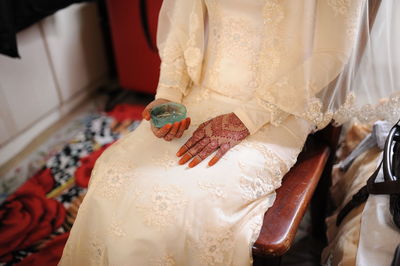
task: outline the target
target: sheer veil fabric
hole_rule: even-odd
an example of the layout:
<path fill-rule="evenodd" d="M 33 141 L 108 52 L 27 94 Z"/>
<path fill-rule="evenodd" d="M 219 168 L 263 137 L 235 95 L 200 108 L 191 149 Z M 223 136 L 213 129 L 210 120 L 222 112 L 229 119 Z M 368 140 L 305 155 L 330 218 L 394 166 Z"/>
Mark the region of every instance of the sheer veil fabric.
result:
<path fill-rule="evenodd" d="M 400 26 L 399 17 L 395 15 L 399 2 L 390 0 L 304 0 L 300 1 L 288 0 L 267 0 L 262 2 L 263 25 L 261 50 L 258 63 L 254 70 L 257 76 L 253 85 L 256 91 L 257 104 L 265 109 L 270 115 L 270 122 L 276 125 L 280 124 L 289 113 L 310 121 L 318 128 L 322 128 L 333 119 L 337 124 L 341 124 L 354 117 L 365 123 L 381 119 L 395 122 L 399 116 L 400 102 L 399 97 L 400 79 L 400 51 L 395 47 L 400 47 Z M 204 27 L 207 16 L 207 6 L 218 5 L 217 0 L 165 0 L 159 20 L 158 45 L 164 64 L 173 64 L 175 68 L 162 68 L 159 87 L 175 88 L 186 95 L 192 83 L 199 84 L 202 76 L 203 59 L 206 42 Z M 243 8 L 244 1 L 231 1 L 229 8 Z M 177 80 L 172 69 L 176 72 L 186 71 L 187 75 Z M 172 37 L 177 42 L 169 42 Z"/>

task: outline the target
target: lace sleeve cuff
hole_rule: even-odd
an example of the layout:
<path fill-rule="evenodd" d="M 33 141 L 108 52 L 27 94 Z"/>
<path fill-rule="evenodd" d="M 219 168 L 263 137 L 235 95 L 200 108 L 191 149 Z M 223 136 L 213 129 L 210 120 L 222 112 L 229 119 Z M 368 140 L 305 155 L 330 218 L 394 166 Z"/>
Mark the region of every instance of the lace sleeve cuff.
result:
<path fill-rule="evenodd" d="M 270 113 L 266 111 L 262 110 L 257 110 L 247 109 L 243 107 L 242 107 L 235 110 L 234 113 L 242 122 L 247 128 L 249 131 L 251 135 L 255 133 L 263 126 L 270 121 Z"/>
<path fill-rule="evenodd" d="M 161 98 L 174 102 L 181 103 L 183 94 L 182 93 L 180 89 L 173 87 L 169 87 L 159 84 L 155 98 L 157 99 Z"/>

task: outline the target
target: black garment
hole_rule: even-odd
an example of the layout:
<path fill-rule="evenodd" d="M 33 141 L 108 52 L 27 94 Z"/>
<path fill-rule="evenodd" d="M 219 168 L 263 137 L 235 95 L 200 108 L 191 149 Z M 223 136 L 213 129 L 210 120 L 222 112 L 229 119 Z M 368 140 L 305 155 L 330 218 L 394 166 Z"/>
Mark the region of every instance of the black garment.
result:
<path fill-rule="evenodd" d="M 362 187 L 342 209 L 337 216 L 336 225 L 339 226 L 348 213 L 356 207 L 360 206 L 362 203 L 366 202 L 370 194 L 386 194 L 390 195 L 389 206 L 390 211 L 393 217 L 393 221 L 400 231 L 400 119 L 391 129 L 385 143 L 382 161 L 378 167 L 368 180 L 366 185 Z M 384 181 L 376 183 L 375 181 L 382 168 Z"/>
<path fill-rule="evenodd" d="M 60 9 L 64 8 L 74 3 L 89 1 L 87 0 L 0 0 L 0 53 L 13 57 L 19 57 L 17 45 L 16 34 L 19 31 L 33 24 L 43 18 L 54 13 Z"/>

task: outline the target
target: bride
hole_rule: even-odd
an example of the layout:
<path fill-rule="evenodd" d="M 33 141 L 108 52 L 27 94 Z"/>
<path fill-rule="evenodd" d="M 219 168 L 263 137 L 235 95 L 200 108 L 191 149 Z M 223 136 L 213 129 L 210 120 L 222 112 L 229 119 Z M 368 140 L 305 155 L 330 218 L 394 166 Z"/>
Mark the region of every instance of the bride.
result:
<path fill-rule="evenodd" d="M 333 115 L 327 107 L 325 88 L 342 72 L 356 42 L 357 28 L 365 1 L 307 0 L 164 0 L 159 18 L 158 46 L 162 60 L 160 79 L 155 100 L 147 106 L 143 114 L 145 120 L 150 120 L 150 110 L 159 104 L 173 102 L 185 104 L 190 117 L 159 129 L 145 121 L 134 131 L 107 149 L 98 160 L 92 173 L 90 185 L 66 245 L 59 265 L 251 265 L 251 248 L 258 236 L 264 214 L 274 201 L 276 189 L 280 186 L 282 178 L 295 162 L 309 132 L 328 124 Z"/>

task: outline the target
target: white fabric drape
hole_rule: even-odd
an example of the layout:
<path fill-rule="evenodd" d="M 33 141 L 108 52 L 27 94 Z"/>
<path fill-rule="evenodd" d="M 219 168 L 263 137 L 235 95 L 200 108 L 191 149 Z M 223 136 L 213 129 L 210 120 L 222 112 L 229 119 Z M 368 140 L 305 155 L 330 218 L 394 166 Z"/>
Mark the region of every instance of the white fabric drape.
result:
<path fill-rule="evenodd" d="M 360 239 L 357 252 L 356 263 L 357 266 L 373 266 L 378 265 L 387 266 L 391 265 L 396 247 L 400 242 L 400 234 L 398 229 L 393 222 L 391 214 L 389 210 L 389 196 L 385 195 L 370 195 L 364 208 L 361 219 Z"/>

